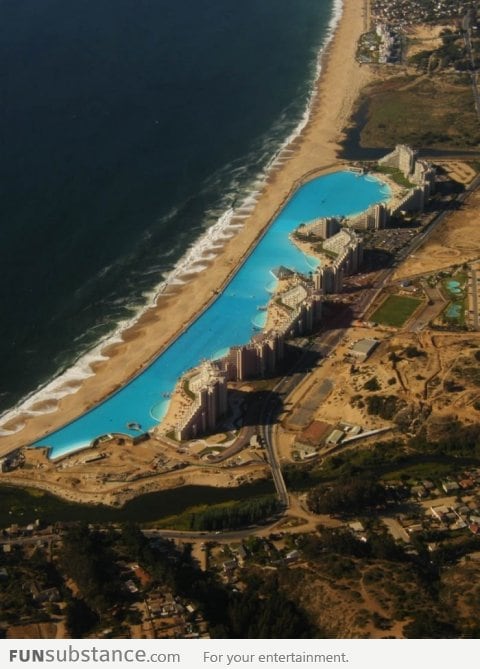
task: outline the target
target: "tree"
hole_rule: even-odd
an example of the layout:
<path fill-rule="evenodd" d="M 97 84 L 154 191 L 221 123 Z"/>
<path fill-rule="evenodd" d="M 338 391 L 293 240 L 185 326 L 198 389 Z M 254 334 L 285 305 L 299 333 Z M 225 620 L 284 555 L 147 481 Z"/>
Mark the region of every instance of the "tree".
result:
<path fill-rule="evenodd" d="M 440 639 L 445 638 L 459 638 L 459 631 L 453 623 L 448 622 L 441 620 L 430 612 L 422 612 L 416 614 L 413 620 L 404 627 L 403 633 L 406 638 L 412 638 L 421 639 L 425 638 L 432 639 L 436 638 Z"/>
<path fill-rule="evenodd" d="M 386 500 L 386 492 L 384 486 L 375 480 L 370 478 L 358 478 L 337 483 L 334 488 L 317 487 L 311 490 L 307 498 L 307 502 L 310 509 L 316 513 L 350 513 L 384 504 Z"/>

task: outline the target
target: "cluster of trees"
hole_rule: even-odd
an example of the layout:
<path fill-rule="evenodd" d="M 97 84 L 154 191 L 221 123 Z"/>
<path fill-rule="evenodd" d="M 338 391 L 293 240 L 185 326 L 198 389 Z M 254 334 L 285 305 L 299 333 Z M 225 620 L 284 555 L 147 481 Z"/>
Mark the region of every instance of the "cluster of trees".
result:
<path fill-rule="evenodd" d="M 263 577 L 259 581 L 246 579 L 246 589 L 242 592 L 236 592 L 220 582 L 212 571 L 202 572 L 192 559 L 190 550 L 186 548 L 180 551 L 168 540 L 156 540 L 155 545 L 148 541 L 135 525 L 124 526 L 121 536 L 117 540 L 118 548 L 140 564 L 154 579 L 153 583 L 167 584 L 174 593 L 194 601 L 202 611 L 210 624 L 210 633 L 213 638 L 298 638 L 315 636 L 315 631 L 308 622 L 302 611 L 279 590 L 278 585 Z"/>
<path fill-rule="evenodd" d="M 461 637 L 461 633 L 455 624 L 450 621 L 443 620 L 437 616 L 432 615 L 431 612 L 422 611 L 415 614 L 413 620 L 404 627 L 403 633 L 406 638 L 425 639 L 434 639 L 457 638 Z"/>
<path fill-rule="evenodd" d="M 60 585 L 60 579 L 53 565 L 47 561 L 44 555 L 38 548 L 27 563 L 20 558 L 21 549 L 17 549 L 13 554 L 0 553 L 0 566 L 7 570 L 8 578 L 0 580 L 0 621 L 9 624 L 16 624 L 21 618 L 39 622 L 47 620 L 48 616 L 34 600 L 28 586 L 34 583 L 41 589 L 45 588 L 56 587 Z"/>
<path fill-rule="evenodd" d="M 380 390 L 381 387 L 379 382 L 376 376 L 369 378 L 369 380 L 364 384 L 363 388 L 369 391 L 376 391 Z"/>
<path fill-rule="evenodd" d="M 109 531 L 101 532 L 89 529 L 86 523 L 72 526 L 64 536 L 62 548 L 59 555 L 61 569 L 66 576 L 74 581 L 79 591 L 78 597 L 71 598 L 67 606 L 67 626 L 73 638 L 80 638 L 93 629 L 106 614 L 113 623 L 120 622 L 126 611 L 128 600 L 116 563 L 117 557 L 113 549 L 117 535 Z M 111 614 L 115 607 L 117 615 L 112 619 Z"/>
<path fill-rule="evenodd" d="M 340 481 L 332 488 L 328 488 L 321 486 L 314 488 L 309 492 L 307 499 L 309 508 L 315 513 L 325 513 L 329 514 L 358 512 L 360 510 L 371 508 L 384 504 L 386 500 L 386 491 L 383 485 L 374 479 L 366 477 L 360 477 L 351 479 Z"/>
<path fill-rule="evenodd" d="M 220 582 L 212 572 L 202 572 L 191 559 L 189 551 L 179 553 L 172 547 L 167 551 L 155 556 L 155 563 L 151 562 L 152 548 L 141 533 L 131 527 L 127 533 L 129 550 L 133 550 L 139 563 L 161 582 L 158 569 L 159 562 L 163 562 L 168 575 L 168 581 L 175 593 L 189 598 L 196 602 L 210 623 L 210 633 L 212 637 L 221 638 L 311 638 L 317 633 L 301 610 L 281 592 L 276 577 L 246 577 L 246 589 L 242 592 L 236 592 Z"/>
<path fill-rule="evenodd" d="M 89 530 L 88 526 L 82 524 L 72 527 L 64 536 L 63 545 L 60 556 L 60 561 L 63 571 L 72 578 L 79 588 L 86 604 L 94 611 L 98 613 L 103 612 L 110 608 L 114 603 L 118 603 L 121 580 L 115 565 L 115 561 L 111 546 L 111 535 Z"/>
<path fill-rule="evenodd" d="M 324 554 L 332 553 L 339 556 L 358 558 L 369 558 L 393 561 L 407 561 L 407 556 L 403 550 L 388 533 L 367 532 L 367 541 L 363 541 L 356 537 L 350 530 L 342 528 L 322 528 L 320 536 L 314 535 L 303 535 L 301 547 L 307 559 L 314 560 Z"/>
<path fill-rule="evenodd" d="M 434 441 L 429 440 L 427 435 L 423 432 L 410 440 L 409 446 L 419 452 L 458 457 L 463 456 L 474 458 L 480 458 L 480 424 L 466 425 L 457 420 L 453 419 L 442 426 L 442 435 Z"/>
<path fill-rule="evenodd" d="M 210 531 L 216 531 L 224 529 L 233 529 L 244 526 L 250 525 L 267 518 L 278 512 L 281 509 L 279 503 L 273 495 L 263 497 L 239 502 L 228 506 L 213 508 L 197 513 L 192 513 L 190 517 L 189 526 L 191 530 Z"/>
<path fill-rule="evenodd" d="M 405 348 L 404 353 L 408 358 L 422 357 L 426 357 L 426 355 L 425 351 L 423 351 L 412 345 L 410 345 Z"/>
<path fill-rule="evenodd" d="M 398 398 L 393 395 L 384 396 L 380 395 L 371 395 L 366 398 L 367 404 L 367 410 L 370 415 L 377 415 L 386 420 L 392 420 L 398 408 Z"/>

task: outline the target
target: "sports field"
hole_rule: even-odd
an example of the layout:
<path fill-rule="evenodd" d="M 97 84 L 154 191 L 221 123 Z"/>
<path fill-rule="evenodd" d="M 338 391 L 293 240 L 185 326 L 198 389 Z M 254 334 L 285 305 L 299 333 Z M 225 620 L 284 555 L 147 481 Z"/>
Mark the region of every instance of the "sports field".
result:
<path fill-rule="evenodd" d="M 371 315 L 370 320 L 379 324 L 400 327 L 406 322 L 415 311 L 421 303 L 420 299 L 396 295 L 389 295 L 383 302 L 377 310 Z"/>

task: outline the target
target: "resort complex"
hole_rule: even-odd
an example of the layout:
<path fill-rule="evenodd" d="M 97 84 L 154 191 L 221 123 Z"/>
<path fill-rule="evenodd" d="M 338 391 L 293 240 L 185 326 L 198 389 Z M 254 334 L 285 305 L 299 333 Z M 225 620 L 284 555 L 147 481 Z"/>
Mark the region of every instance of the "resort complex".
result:
<path fill-rule="evenodd" d="M 172 409 L 176 423 L 174 436 L 179 442 L 211 433 L 217 428 L 228 410 L 227 383 L 271 376 L 278 372 L 283 361 L 286 342 L 292 338 L 309 336 L 322 325 L 322 303 L 326 295 L 342 293 L 345 278 L 361 272 L 364 246 L 360 231 L 385 228 L 393 217 L 404 215 L 408 212 L 422 212 L 434 190 L 435 171 L 430 164 L 417 159 L 417 155 L 409 146 L 398 145 L 394 151 L 378 161 L 379 168 L 388 168 L 390 175 L 400 171 L 408 186 L 390 203 L 377 203 L 358 216 L 341 218 L 331 217 L 320 218 L 300 225 L 290 236 L 293 243 L 320 260 L 319 267 L 307 276 L 284 267 L 273 268 L 272 275 L 277 281 L 274 295 L 265 311 L 267 318 L 264 331 L 253 336 L 250 342 L 242 346 L 231 347 L 225 355 L 212 361 L 205 361 L 181 377 L 173 394 Z M 165 432 L 170 430 L 171 419 L 167 413 Z M 175 397 L 180 394 L 182 402 Z"/>
<path fill-rule="evenodd" d="M 142 296 L 151 267 L 165 279 L 139 317 L 65 373 L 20 403 L 0 425 L 0 637 L 162 639 L 228 637 L 301 639 L 480 638 L 480 158 L 480 114 L 476 62 L 480 63 L 480 0 L 344 0 L 331 3 L 331 18 L 323 37 L 328 53 L 304 119 L 263 171 L 267 143 L 245 171 L 239 158 L 209 175 L 206 161 L 215 159 L 214 123 L 204 136 L 212 151 L 194 148 L 205 163 L 205 179 L 198 194 L 193 187 L 193 167 L 182 154 L 182 179 L 160 179 L 162 189 L 178 191 L 181 202 L 148 228 L 134 227 L 144 267 L 128 276 Z M 120 259 L 95 277 L 113 285 L 125 268 Z M 317 11 L 316 3 L 280 3 L 289 12 Z M 161 256 L 162 235 L 171 229 L 176 242 Z M 98 331 L 103 332 L 102 308 L 92 299 Z M 155 183 L 154 205 L 159 208 L 157 171 L 145 169 Z M 207 193 L 213 187 L 223 191 L 212 207 Z M 156 136 L 164 134 L 159 110 L 153 124 Z M 227 72 L 232 86 L 243 80 Z M 119 299 L 118 312 L 132 310 Z M 57 279 L 51 263 L 44 271 Z"/>
<path fill-rule="evenodd" d="M 179 392 L 185 397 L 185 389 L 188 384 L 191 400 L 190 405 L 184 409 L 175 429 L 175 435 L 178 440 L 184 440 L 214 431 L 218 426 L 219 418 L 224 417 L 227 407 L 227 392 L 226 381 L 236 382 L 269 376 L 277 372 L 284 358 L 284 348 L 286 339 L 311 334 L 321 319 L 321 295 L 314 287 L 314 282 L 295 275 L 285 282 L 290 286 L 283 292 L 277 292 L 275 304 L 269 307 L 269 312 L 275 311 L 277 316 L 271 315 L 276 328 L 254 335 L 248 344 L 231 347 L 226 355 L 216 360 L 201 363 L 199 367 L 187 373 L 180 379 L 175 392 Z"/>

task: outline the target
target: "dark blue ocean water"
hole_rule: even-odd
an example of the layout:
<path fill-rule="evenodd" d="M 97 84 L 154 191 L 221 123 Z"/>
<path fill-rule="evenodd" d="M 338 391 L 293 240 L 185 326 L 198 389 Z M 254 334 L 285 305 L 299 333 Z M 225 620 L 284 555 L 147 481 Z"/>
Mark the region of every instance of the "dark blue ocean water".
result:
<path fill-rule="evenodd" d="M 15 405 L 20 399 L 59 372 L 145 302 L 147 294 L 175 264 L 187 247 L 245 190 L 304 113 L 315 71 L 316 53 L 324 40 L 334 0 L 44 0 L 0 0 L 0 411 Z"/>

